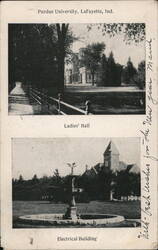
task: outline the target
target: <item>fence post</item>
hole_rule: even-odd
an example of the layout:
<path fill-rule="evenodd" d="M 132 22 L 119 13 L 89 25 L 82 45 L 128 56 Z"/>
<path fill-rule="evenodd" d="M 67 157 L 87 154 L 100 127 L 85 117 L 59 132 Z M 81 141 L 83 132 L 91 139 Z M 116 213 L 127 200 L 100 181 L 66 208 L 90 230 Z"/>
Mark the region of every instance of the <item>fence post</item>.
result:
<path fill-rule="evenodd" d="M 47 108 L 49 111 L 49 103 L 48 90 L 45 90 L 45 99 L 46 97 L 45 101 L 46 99 Z"/>
<path fill-rule="evenodd" d="M 28 96 L 30 99 L 30 83 L 28 86 Z"/>
<path fill-rule="evenodd" d="M 86 111 L 85 115 L 86 114 L 87 116 L 90 112 L 91 107 L 91 103 L 90 100 L 86 100 L 85 104 L 86 108 L 85 112 Z"/>
<path fill-rule="evenodd" d="M 48 109 L 47 100 L 47 96 L 46 91 L 43 87 L 41 93 L 42 106 L 42 109 L 44 110 L 42 110 L 44 114 L 47 113 Z"/>
<path fill-rule="evenodd" d="M 60 104 L 61 98 L 61 93 L 59 93 L 58 96 L 58 114 L 60 114 L 61 108 L 61 102 Z"/>
<path fill-rule="evenodd" d="M 38 89 L 40 93 L 39 96 L 41 99 L 41 106 L 40 104 L 41 108 L 41 114 L 45 113 L 44 112 L 44 101 L 43 88 L 39 88 L 41 89 Z"/>
<path fill-rule="evenodd" d="M 30 84 L 28 90 L 28 95 L 31 102 L 32 102 L 32 86 Z"/>

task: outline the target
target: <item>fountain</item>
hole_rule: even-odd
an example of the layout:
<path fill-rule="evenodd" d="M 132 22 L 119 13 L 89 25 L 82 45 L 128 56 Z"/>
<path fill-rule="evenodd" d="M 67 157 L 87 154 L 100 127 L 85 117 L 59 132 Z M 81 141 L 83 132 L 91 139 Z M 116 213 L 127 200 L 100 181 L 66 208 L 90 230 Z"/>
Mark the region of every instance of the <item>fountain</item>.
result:
<path fill-rule="evenodd" d="M 103 226 L 109 224 L 118 223 L 122 222 L 125 220 L 123 216 L 110 214 L 100 214 L 92 213 L 78 214 L 77 212 L 77 208 L 75 200 L 75 184 L 74 186 L 75 180 L 75 175 L 73 175 L 73 168 L 76 166 L 73 164 L 69 167 L 71 167 L 71 176 L 70 174 L 71 180 L 71 195 L 68 208 L 67 209 L 65 213 L 66 214 L 38 214 L 21 216 L 19 217 L 19 221 L 29 224 L 34 225 L 44 225 L 51 226 L 49 225 L 56 226 L 76 226 L 74 225 L 83 226 L 98 226 L 96 225 Z"/>

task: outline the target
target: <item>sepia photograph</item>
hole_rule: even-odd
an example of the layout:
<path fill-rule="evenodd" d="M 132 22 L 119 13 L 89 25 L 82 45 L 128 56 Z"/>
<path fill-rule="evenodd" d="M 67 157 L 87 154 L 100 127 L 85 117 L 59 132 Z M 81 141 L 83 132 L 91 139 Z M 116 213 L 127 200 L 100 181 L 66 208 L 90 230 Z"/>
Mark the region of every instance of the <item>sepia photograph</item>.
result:
<path fill-rule="evenodd" d="M 140 137 L 114 138 L 91 138 L 12 138 L 12 186 L 13 218 L 13 228 L 108 228 L 141 227 L 141 206 L 140 153 Z"/>
<path fill-rule="evenodd" d="M 2 249 L 19 250 L 38 249 L 67 250 L 74 249 L 80 250 L 157 249 L 158 242 L 157 209 L 158 151 L 157 114 L 158 104 L 157 87 L 157 4 L 156 0 L 140 1 L 58 1 L 2 1 L 1 8 L 1 54 L 2 62 L 0 66 L 1 90 L 1 118 L 2 122 L 1 135 L 1 216 L 0 237 Z"/>
<path fill-rule="evenodd" d="M 145 68 L 145 23 L 77 23 L 40 23 L 9 23 L 8 26 L 8 72 L 9 84 L 8 88 L 9 104 L 8 109 L 9 115 L 95 115 L 126 114 L 130 115 L 135 114 L 145 114 L 145 77 L 146 73 Z"/>

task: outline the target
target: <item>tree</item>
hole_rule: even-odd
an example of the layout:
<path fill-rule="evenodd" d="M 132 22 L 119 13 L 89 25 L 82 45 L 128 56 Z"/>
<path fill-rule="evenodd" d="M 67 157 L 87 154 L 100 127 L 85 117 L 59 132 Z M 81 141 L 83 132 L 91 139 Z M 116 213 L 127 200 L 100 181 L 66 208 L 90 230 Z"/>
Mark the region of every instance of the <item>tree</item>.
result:
<path fill-rule="evenodd" d="M 92 77 L 92 85 L 94 85 L 94 77 L 97 70 L 101 61 L 101 58 L 105 48 L 105 44 L 103 43 L 91 43 L 93 44 L 89 45 L 85 48 L 84 49 L 81 58 L 81 65 L 85 66 L 88 70 L 90 70 Z"/>
<path fill-rule="evenodd" d="M 127 66 L 123 69 L 123 82 L 126 84 L 133 84 L 134 82 L 134 76 L 136 75 L 137 71 L 135 67 L 134 67 L 130 57 L 129 58 L 127 62 Z"/>
<path fill-rule="evenodd" d="M 142 61 L 138 64 L 138 69 L 137 73 L 134 78 L 134 81 L 136 84 L 140 89 L 144 89 L 145 85 L 145 62 L 144 60 Z"/>
<path fill-rule="evenodd" d="M 54 169 L 56 170 L 53 172 L 52 182 L 54 186 L 55 185 L 59 186 L 61 184 L 61 180 L 62 178 L 60 176 L 58 169 Z"/>
<path fill-rule="evenodd" d="M 126 170 L 120 170 L 122 171 L 118 172 L 117 171 L 116 182 L 115 188 L 116 196 L 119 200 L 121 197 L 122 196 L 126 196 L 126 197 L 131 194 L 130 183 L 129 176 L 129 172 Z"/>
<path fill-rule="evenodd" d="M 109 56 L 107 64 L 108 66 L 108 77 L 107 86 L 115 86 L 116 84 L 116 66 L 113 54 L 113 52 L 111 52 Z"/>
<path fill-rule="evenodd" d="M 108 70 L 107 59 L 105 54 L 102 55 L 101 64 L 101 81 L 100 85 L 102 86 L 106 86 L 106 85 L 108 81 Z"/>
<path fill-rule="evenodd" d="M 115 80 L 116 86 L 120 86 L 121 85 L 121 81 L 122 77 L 121 79 L 123 67 L 121 64 L 117 63 L 116 66 L 116 75 Z"/>
<path fill-rule="evenodd" d="M 39 180 L 38 179 L 37 175 L 35 174 L 32 179 L 32 183 L 34 184 L 38 183 Z"/>
<path fill-rule="evenodd" d="M 45 84 L 49 81 L 56 82 L 55 77 L 57 75 L 55 58 L 56 58 L 56 49 L 55 29 L 50 29 L 47 24 L 9 24 L 9 81 L 11 86 L 13 81 L 21 81 L 25 83 L 29 82 L 32 84 Z"/>
<path fill-rule="evenodd" d="M 130 173 L 129 177 L 129 181 L 130 185 L 131 194 L 138 196 L 140 196 L 141 189 L 140 186 L 140 173 Z"/>
<path fill-rule="evenodd" d="M 98 176 L 98 183 L 99 191 L 100 199 L 103 200 L 109 200 L 110 198 L 111 185 L 113 177 L 112 171 L 108 169 L 108 170 L 103 168 L 99 171 Z"/>
<path fill-rule="evenodd" d="M 22 183 L 24 180 L 22 175 L 20 175 L 18 181 L 20 183 Z"/>
<path fill-rule="evenodd" d="M 97 26 L 100 31 L 101 29 L 102 34 L 105 36 L 110 35 L 108 36 L 112 37 L 116 35 L 122 34 L 124 42 L 129 44 L 130 43 L 132 42 L 136 44 L 141 42 L 144 41 L 145 41 L 145 23 L 105 23 L 101 24 L 91 24 L 87 26 L 88 30 L 90 30 L 94 27 L 92 26 Z"/>
<path fill-rule="evenodd" d="M 66 56 L 70 53 L 70 45 L 73 41 L 74 38 L 71 31 L 68 29 L 70 24 L 66 24 L 54 24 L 50 25 L 46 24 L 9 24 L 9 83 L 11 87 L 9 89 L 13 88 L 13 82 L 18 81 L 27 82 L 38 85 L 40 87 L 48 87 L 50 84 L 58 88 L 58 92 L 63 92 L 64 88 L 64 68 L 65 60 Z"/>
<path fill-rule="evenodd" d="M 77 38 L 73 36 L 73 35 L 69 27 L 69 24 L 61 23 L 63 24 L 56 23 L 58 24 L 53 24 L 49 25 L 49 27 L 56 30 L 56 42 L 57 44 L 56 49 L 57 55 L 58 73 L 58 91 L 61 93 L 65 92 L 64 91 L 64 75 L 65 61 L 71 53 L 70 46 L 74 40 L 78 39 Z"/>
<path fill-rule="evenodd" d="M 123 66 L 118 63 L 116 65 L 115 61 L 114 56 L 112 51 L 107 59 L 104 53 L 101 60 L 101 80 L 100 85 L 103 86 L 120 86 L 121 84 L 121 80 L 122 70 Z"/>
<path fill-rule="evenodd" d="M 57 34 L 58 38 L 57 47 L 57 51 L 58 67 L 59 86 L 59 92 L 63 93 L 64 89 L 64 67 L 66 52 L 67 35 L 69 24 L 56 24 Z"/>

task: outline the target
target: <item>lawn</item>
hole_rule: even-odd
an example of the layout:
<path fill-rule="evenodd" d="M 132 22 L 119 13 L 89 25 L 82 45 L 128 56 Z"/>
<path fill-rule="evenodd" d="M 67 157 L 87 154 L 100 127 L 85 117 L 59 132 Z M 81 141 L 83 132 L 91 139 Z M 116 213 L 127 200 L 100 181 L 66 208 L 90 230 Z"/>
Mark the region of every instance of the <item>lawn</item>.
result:
<path fill-rule="evenodd" d="M 63 99 L 65 102 L 75 106 L 84 110 L 85 110 L 85 101 L 90 99 L 91 103 L 91 113 L 100 115 L 107 114 L 144 114 L 145 112 L 145 92 L 143 91 L 105 91 L 107 92 L 101 91 L 80 91 L 73 92 L 71 91 L 66 91 L 64 95 Z M 140 100 L 143 100 L 144 105 L 140 103 Z M 66 109 L 65 112 L 67 111 Z"/>
<path fill-rule="evenodd" d="M 140 219 L 140 201 L 117 202 L 107 202 L 93 201 L 89 203 L 81 203 L 77 204 L 78 213 L 89 213 L 112 214 L 121 215 L 125 217 L 125 219 Z M 14 201 L 13 204 L 13 223 L 16 228 L 16 221 L 19 216 L 26 215 L 36 214 L 49 213 L 65 213 L 66 209 L 69 206 L 66 204 L 57 204 L 48 202 L 38 201 Z"/>
<path fill-rule="evenodd" d="M 134 87 L 100 87 L 90 86 L 86 87 L 82 86 L 66 86 L 64 93 L 61 97 L 61 100 L 73 106 L 81 109 L 85 111 L 86 107 L 85 103 L 88 99 L 91 104 L 90 113 L 97 115 L 120 114 L 145 114 L 145 90 L 141 90 Z M 53 114 L 57 114 L 54 108 L 52 101 L 49 100 L 49 112 L 47 105 L 41 105 L 37 103 L 37 100 L 30 99 L 30 104 L 33 110 L 31 111 L 36 115 L 47 115 L 51 113 Z M 61 109 L 65 114 L 72 115 L 78 115 L 82 114 L 79 111 L 71 109 L 71 108 L 61 104 Z M 16 100 L 12 100 L 12 102 L 10 97 L 9 101 L 10 105 L 15 109 L 15 104 L 18 109 L 20 103 L 21 109 L 25 108 L 21 105 L 24 104 L 20 99 L 18 104 Z M 58 98 L 57 91 L 53 88 L 49 88 L 48 91 L 50 97 Z M 20 110 L 21 114 L 25 113 L 22 109 L 21 112 Z M 26 108 L 30 106 L 28 106 L 28 104 Z"/>

